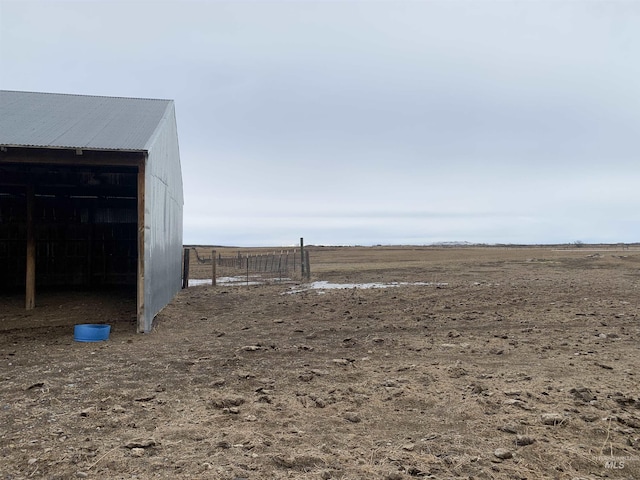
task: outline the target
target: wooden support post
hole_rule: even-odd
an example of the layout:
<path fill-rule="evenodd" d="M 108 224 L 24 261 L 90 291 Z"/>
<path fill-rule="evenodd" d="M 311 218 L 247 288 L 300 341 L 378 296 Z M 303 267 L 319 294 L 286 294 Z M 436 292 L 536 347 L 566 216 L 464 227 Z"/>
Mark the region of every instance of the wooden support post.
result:
<path fill-rule="evenodd" d="M 26 203 L 27 214 L 26 218 L 27 224 L 26 263 L 26 277 L 25 300 L 25 305 L 27 310 L 35 309 L 35 295 L 36 273 L 36 241 L 34 220 L 35 200 L 35 191 L 34 187 L 31 183 L 27 188 Z"/>
<path fill-rule="evenodd" d="M 183 270 L 182 289 L 184 289 L 188 288 L 189 278 L 189 265 L 190 249 L 188 248 L 184 248 L 183 255 Z"/>
<path fill-rule="evenodd" d="M 137 333 L 144 333 L 145 329 L 145 307 L 144 290 L 145 240 L 145 179 L 146 155 L 139 163 L 138 167 L 137 182 Z"/>
<path fill-rule="evenodd" d="M 216 269 L 216 265 L 217 261 L 216 256 L 216 252 L 214 249 L 212 252 L 212 286 L 216 286 L 216 275 L 217 277 Z"/>
<path fill-rule="evenodd" d="M 307 280 L 311 279 L 310 278 L 310 274 L 311 274 L 310 270 L 309 251 L 305 251 L 305 271 Z"/>
<path fill-rule="evenodd" d="M 87 245 L 88 245 L 87 252 L 87 283 L 92 286 L 93 272 L 93 261 L 94 239 L 95 230 L 94 217 L 94 206 L 88 207 L 88 224 L 89 222 Z"/>

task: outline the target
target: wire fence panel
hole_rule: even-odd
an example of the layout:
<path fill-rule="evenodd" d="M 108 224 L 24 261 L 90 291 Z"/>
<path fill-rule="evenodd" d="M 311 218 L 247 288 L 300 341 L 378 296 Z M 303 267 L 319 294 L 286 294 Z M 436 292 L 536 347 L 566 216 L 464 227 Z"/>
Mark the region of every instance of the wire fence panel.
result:
<path fill-rule="evenodd" d="M 302 252 L 296 249 L 267 252 L 263 250 L 255 252 L 238 252 L 234 255 L 226 255 L 201 247 L 186 247 L 183 259 L 183 289 L 188 286 L 189 278 L 195 281 L 202 280 L 210 280 L 212 284 L 216 286 L 216 278 L 223 283 L 260 283 L 272 281 L 297 281 L 308 278 L 305 273 L 309 271 L 309 263 L 308 252 L 305 252 L 304 265 L 302 263 Z"/>
<path fill-rule="evenodd" d="M 219 274 L 221 276 L 224 268 L 237 275 L 246 273 L 253 274 L 265 274 L 272 277 L 285 278 L 293 278 L 300 275 L 300 261 L 297 257 L 297 250 L 283 250 L 279 252 L 275 251 L 271 253 L 249 253 L 243 254 L 239 252 L 237 256 L 225 257 L 218 255 L 215 259 Z"/>
<path fill-rule="evenodd" d="M 205 255 L 207 254 L 200 255 L 197 248 L 191 248 L 195 253 L 196 259 L 199 264 L 211 264 L 212 262 L 212 256 L 213 254 L 210 256 Z"/>

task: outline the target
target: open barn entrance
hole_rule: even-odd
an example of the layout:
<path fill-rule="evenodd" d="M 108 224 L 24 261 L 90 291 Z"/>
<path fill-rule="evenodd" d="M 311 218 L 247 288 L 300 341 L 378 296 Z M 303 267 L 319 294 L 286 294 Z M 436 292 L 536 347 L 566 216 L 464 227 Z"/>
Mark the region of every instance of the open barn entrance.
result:
<path fill-rule="evenodd" d="M 174 101 L 168 100 L 9 91 L 0 90 L 0 296 L 14 290 L 24 292 L 24 307 L 27 312 L 38 312 L 40 295 L 49 289 L 64 288 L 74 291 L 88 290 L 103 291 L 111 287 L 127 287 L 132 289 L 138 333 L 150 332 L 156 315 L 174 298 L 181 285 L 182 218 L 184 200 Z"/>
<path fill-rule="evenodd" d="M 69 301 L 71 291 L 74 298 L 84 298 L 78 294 L 86 291 L 86 299 L 92 298 L 91 305 L 96 305 L 96 295 L 103 291 L 105 298 L 115 298 L 130 304 L 131 312 L 135 317 L 139 268 L 138 254 L 139 244 L 139 154 L 131 159 L 116 158 L 113 165 L 106 164 L 112 152 L 100 152 L 50 151 L 31 151 L 28 159 L 38 158 L 37 162 L 25 162 L 25 150 L 16 155 L 17 162 L 7 162 L 6 156 L 0 164 L 0 292 L 8 304 L 16 305 L 16 297 L 24 298 L 23 308 L 29 309 L 42 306 L 49 308 Z M 85 322 L 93 322 L 90 316 Z M 47 300 L 39 304 L 39 299 Z"/>

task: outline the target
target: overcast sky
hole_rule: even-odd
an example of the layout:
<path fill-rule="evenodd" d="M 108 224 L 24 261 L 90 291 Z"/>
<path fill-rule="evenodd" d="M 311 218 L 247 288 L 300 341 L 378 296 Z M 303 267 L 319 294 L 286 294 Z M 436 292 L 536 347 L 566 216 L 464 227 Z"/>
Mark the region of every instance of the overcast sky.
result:
<path fill-rule="evenodd" d="M 184 243 L 226 245 L 293 245 L 303 236 L 307 244 L 425 244 L 444 241 L 497 243 L 640 242 L 640 1 L 378 1 L 342 2 L 86 1 L 0 1 L 0 89 L 170 99 L 175 99 L 185 194 Z"/>

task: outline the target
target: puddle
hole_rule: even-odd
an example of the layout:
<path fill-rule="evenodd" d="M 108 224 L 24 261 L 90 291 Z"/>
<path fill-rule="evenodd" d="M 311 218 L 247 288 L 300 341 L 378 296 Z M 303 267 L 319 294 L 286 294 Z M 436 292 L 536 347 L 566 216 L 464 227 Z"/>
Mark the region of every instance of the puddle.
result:
<path fill-rule="evenodd" d="M 447 286 L 449 283 L 419 282 L 391 282 L 385 283 L 381 282 L 367 283 L 334 283 L 327 281 L 316 281 L 311 283 L 293 287 L 283 294 L 293 294 L 311 290 L 316 290 L 321 294 L 328 290 L 347 289 L 368 289 L 395 288 L 403 286 L 431 286 L 440 287 Z M 222 285 L 226 286 L 235 285 L 258 285 L 270 282 L 274 283 L 291 282 L 290 278 L 274 279 L 271 278 L 267 279 L 257 276 L 250 276 L 248 282 L 246 276 L 223 277 L 218 277 L 216 280 L 217 285 Z M 212 284 L 211 279 L 189 279 L 189 287 Z"/>
<path fill-rule="evenodd" d="M 272 278 L 266 279 L 258 275 L 250 276 L 248 280 L 246 275 L 244 276 L 222 277 L 217 277 L 216 282 L 217 285 L 222 285 L 226 286 L 235 285 L 259 285 L 270 282 L 287 282 L 291 280 L 289 278 L 275 279 Z M 211 279 L 189 279 L 189 287 L 204 285 L 211 285 L 212 283 Z"/>
<path fill-rule="evenodd" d="M 419 282 L 395 282 L 383 283 L 379 282 L 371 283 L 333 283 L 326 281 L 318 281 L 306 284 L 298 288 L 293 288 L 285 294 L 293 294 L 311 290 L 319 290 L 319 293 L 323 293 L 325 290 L 340 289 L 367 289 L 390 288 L 394 288 L 404 286 L 447 286 L 447 283 Z"/>

